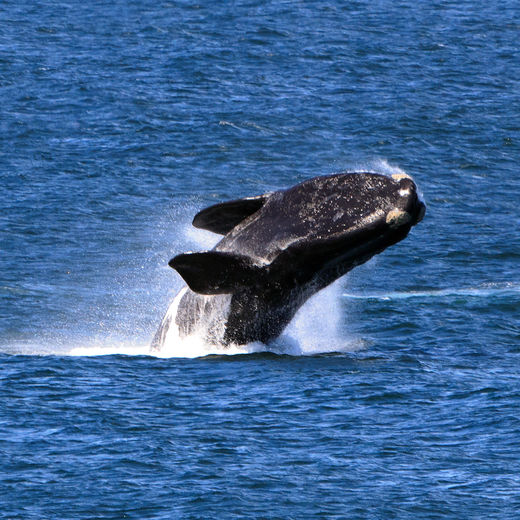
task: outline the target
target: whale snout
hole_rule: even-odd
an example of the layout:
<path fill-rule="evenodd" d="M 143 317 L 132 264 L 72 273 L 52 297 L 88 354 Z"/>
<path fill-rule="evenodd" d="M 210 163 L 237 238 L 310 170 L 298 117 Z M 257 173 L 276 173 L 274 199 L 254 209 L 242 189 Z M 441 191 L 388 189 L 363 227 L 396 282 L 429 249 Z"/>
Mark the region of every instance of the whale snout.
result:
<path fill-rule="evenodd" d="M 407 225 L 414 226 L 424 218 L 426 207 L 418 193 L 417 187 L 413 180 L 407 175 L 403 174 L 398 176 L 393 176 L 394 180 L 398 181 L 398 201 L 395 208 L 388 212 L 386 219 L 386 223 L 393 229 Z"/>

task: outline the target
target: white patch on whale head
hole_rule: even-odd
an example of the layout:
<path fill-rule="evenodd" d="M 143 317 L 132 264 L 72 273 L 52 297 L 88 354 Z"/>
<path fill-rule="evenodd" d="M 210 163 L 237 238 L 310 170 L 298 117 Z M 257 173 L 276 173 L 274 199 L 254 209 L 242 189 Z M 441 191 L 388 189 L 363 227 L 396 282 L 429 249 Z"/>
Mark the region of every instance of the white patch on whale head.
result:
<path fill-rule="evenodd" d="M 386 223 L 393 229 L 395 229 L 410 222 L 412 219 L 411 215 L 407 212 L 399 209 L 393 209 L 387 214 L 386 219 Z"/>

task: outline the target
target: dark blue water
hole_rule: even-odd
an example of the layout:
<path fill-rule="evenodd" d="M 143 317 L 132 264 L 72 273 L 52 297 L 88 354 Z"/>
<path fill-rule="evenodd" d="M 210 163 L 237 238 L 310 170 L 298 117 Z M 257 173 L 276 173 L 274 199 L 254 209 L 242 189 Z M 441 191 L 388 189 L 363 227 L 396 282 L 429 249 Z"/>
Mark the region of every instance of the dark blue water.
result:
<path fill-rule="evenodd" d="M 344 518 L 399 519 L 517 518 L 520 507 L 520 219 L 519 215 L 520 103 L 520 10 L 517 2 L 452 1 L 166 2 L 138 1 L 76 2 L 10 0 L 0 5 L 0 519 Z M 404 241 L 353 272 L 304 308 L 283 338 L 267 352 L 233 355 L 185 348 L 161 358 L 149 356 L 147 347 L 168 305 L 182 283 L 166 263 L 174 253 L 207 247 L 211 238 L 189 230 L 193 213 L 212 203 L 289 186 L 311 176 L 346 170 L 403 171 L 415 177 L 428 205 L 427 217 Z"/>

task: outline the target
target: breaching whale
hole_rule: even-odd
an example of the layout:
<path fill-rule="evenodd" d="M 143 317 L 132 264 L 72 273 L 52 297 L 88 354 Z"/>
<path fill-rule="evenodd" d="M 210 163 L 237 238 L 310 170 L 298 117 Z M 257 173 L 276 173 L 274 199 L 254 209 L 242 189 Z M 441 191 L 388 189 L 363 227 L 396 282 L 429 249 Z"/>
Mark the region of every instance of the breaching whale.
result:
<path fill-rule="evenodd" d="M 379 173 L 357 172 L 315 177 L 287 189 L 217 204 L 200 211 L 194 218 L 193 226 L 225 235 L 211 251 L 182 253 L 171 259 L 169 265 L 181 275 L 187 284 L 171 304 L 152 342 L 151 350 L 159 351 L 172 333 L 181 338 L 194 334 L 201 335 L 207 343 L 219 345 L 244 344 L 256 341 L 267 343 L 279 336 L 305 301 L 312 295 L 376 254 L 405 238 L 412 227 L 424 217 L 425 206 L 417 194 L 417 186 L 407 174 L 384 175 Z"/>

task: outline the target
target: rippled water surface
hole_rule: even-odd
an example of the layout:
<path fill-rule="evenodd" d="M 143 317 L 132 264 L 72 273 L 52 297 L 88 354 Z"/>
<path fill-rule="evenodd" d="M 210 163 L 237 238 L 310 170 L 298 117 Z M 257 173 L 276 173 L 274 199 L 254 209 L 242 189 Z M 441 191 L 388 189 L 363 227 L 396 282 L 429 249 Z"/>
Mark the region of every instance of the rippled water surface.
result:
<path fill-rule="evenodd" d="M 344 518 L 399 519 L 517 518 L 520 507 L 520 231 L 519 203 L 520 115 L 520 11 L 516 2 L 451 1 L 167 2 L 76 2 L 9 0 L 0 6 L 0 464 L 0 519 Z M 207 204 L 287 187 L 314 175 L 357 169 L 406 172 L 416 179 L 428 206 L 426 218 L 405 239 L 309 301 L 277 343 L 225 351 L 192 344 L 152 357 L 147 347 L 168 305 L 183 283 L 166 262 L 177 252 L 210 248 L 214 238 L 189 226 L 193 215 Z"/>

